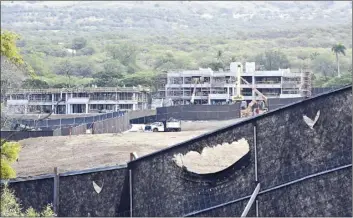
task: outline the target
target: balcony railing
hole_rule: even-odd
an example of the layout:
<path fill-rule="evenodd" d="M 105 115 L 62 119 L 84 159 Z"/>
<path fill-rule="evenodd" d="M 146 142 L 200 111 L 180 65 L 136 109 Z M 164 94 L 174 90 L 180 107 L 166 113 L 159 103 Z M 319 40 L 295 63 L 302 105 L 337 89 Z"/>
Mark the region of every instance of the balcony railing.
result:
<path fill-rule="evenodd" d="M 8 94 L 12 94 L 19 93 L 19 94 L 26 93 L 31 93 L 29 94 L 38 93 L 59 93 L 64 92 L 62 93 L 73 92 L 119 92 L 123 91 L 130 92 L 134 92 L 145 91 L 149 93 L 150 89 L 146 87 L 99 87 L 95 88 L 91 87 L 87 87 L 85 88 L 60 88 L 40 89 L 12 89 L 8 90 Z"/>

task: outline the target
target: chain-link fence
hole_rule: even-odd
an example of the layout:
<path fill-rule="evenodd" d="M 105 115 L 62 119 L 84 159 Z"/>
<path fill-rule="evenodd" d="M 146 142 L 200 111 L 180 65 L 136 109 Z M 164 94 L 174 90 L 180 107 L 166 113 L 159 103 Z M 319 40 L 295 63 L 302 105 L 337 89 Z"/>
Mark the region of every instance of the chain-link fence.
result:
<path fill-rule="evenodd" d="M 135 119 L 140 117 L 144 117 L 152 115 L 152 116 L 156 114 L 156 110 L 140 110 L 138 111 L 130 111 L 123 115 L 123 116 L 105 120 L 93 123 L 92 130 L 92 134 L 113 133 L 120 133 L 126 131 L 131 128 L 130 121 L 131 119 Z"/>
<path fill-rule="evenodd" d="M 112 133 L 120 133 L 126 131 L 131 127 L 130 123 L 130 119 L 133 118 L 145 117 L 151 115 L 153 115 L 157 112 L 154 110 L 139 110 L 137 111 L 131 111 L 127 112 L 120 116 L 113 118 L 109 118 L 104 120 L 88 123 L 84 123 L 80 125 L 73 126 L 73 125 L 66 126 L 62 126 L 62 127 L 54 130 L 53 133 L 54 136 L 77 135 L 89 133 L 93 134 Z"/>
<path fill-rule="evenodd" d="M 89 123 L 91 123 L 108 119 L 123 116 L 125 112 L 126 111 L 119 111 L 117 112 L 116 112 L 101 114 L 93 116 L 88 115 L 84 117 L 63 118 L 61 119 L 47 119 L 38 121 L 33 119 L 28 119 L 16 120 L 16 122 L 25 125 L 29 126 L 33 126 L 37 128 L 46 129 L 53 129 L 71 127 Z"/>
<path fill-rule="evenodd" d="M 129 119 L 128 115 L 124 115 L 124 116 L 105 120 L 93 123 L 92 132 L 92 134 L 113 133 L 120 133 L 125 131 L 129 129 L 130 127 Z"/>

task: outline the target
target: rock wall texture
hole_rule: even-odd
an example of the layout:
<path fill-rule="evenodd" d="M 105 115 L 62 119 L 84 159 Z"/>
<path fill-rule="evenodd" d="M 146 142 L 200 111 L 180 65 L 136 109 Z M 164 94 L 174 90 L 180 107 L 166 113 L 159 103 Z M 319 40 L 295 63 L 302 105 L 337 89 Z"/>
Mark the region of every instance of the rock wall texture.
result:
<path fill-rule="evenodd" d="M 258 204 L 257 212 L 261 216 L 319 216 L 323 215 L 352 216 L 352 198 L 346 194 L 351 193 L 352 131 L 352 90 L 350 86 L 337 91 L 305 100 L 291 106 L 270 112 L 261 116 L 248 119 L 236 124 L 179 144 L 169 148 L 138 159 L 129 163 L 128 167 L 132 172 L 132 216 L 184 216 L 190 214 L 197 216 L 240 216 L 249 198 L 256 186 L 258 181 L 261 185 L 261 191 L 266 192 L 257 196 Z M 201 152 L 203 148 L 226 142 L 230 143 L 245 137 L 250 146 L 250 151 L 233 165 L 222 171 L 211 174 L 195 174 L 177 166 L 173 160 L 173 156 L 178 153 L 185 154 L 191 150 Z M 305 121 L 304 115 L 314 120 L 319 111 L 320 115 L 312 129 Z M 334 168 L 343 166 L 347 167 L 320 175 L 315 175 Z M 290 182 L 294 183 L 283 188 L 275 188 Z M 249 212 L 249 216 L 254 213 L 253 207 Z M 314 176 L 310 179 L 302 179 L 308 176 Z M 338 185 L 337 178 L 343 182 Z M 245 201 L 238 200 L 246 197 Z M 255 178 L 257 173 L 257 182 Z"/>
<path fill-rule="evenodd" d="M 14 190 L 15 195 L 24 209 L 31 207 L 38 211 L 43 209 L 49 204 L 53 203 L 54 178 L 45 178 L 43 179 L 32 180 L 13 182 L 8 184 L 9 189 Z"/>
<path fill-rule="evenodd" d="M 126 168 L 119 169 L 73 175 L 61 176 L 59 182 L 60 186 L 59 191 L 60 200 L 59 211 L 58 215 L 67 217 L 92 216 L 96 217 L 97 216 L 103 217 L 104 216 L 115 216 L 120 203 L 120 199 L 122 192 L 126 172 Z M 101 190 L 101 192 L 97 193 L 92 183 L 95 182 Z"/>
<path fill-rule="evenodd" d="M 126 167 L 114 167 L 106 168 L 81 171 L 71 172 L 59 174 L 59 209 L 57 212 L 58 216 L 68 217 L 95 216 L 110 216 L 112 217 L 117 216 L 120 202 L 123 196 L 123 188 L 128 189 L 130 188 L 124 186 L 127 171 Z M 53 204 L 54 200 L 54 175 L 43 176 L 53 178 L 35 179 L 36 180 L 18 181 L 14 180 L 9 183 L 9 188 L 14 191 L 16 196 L 22 205 L 24 210 L 30 207 L 32 207 L 38 211 L 43 209 L 48 204 Z M 98 186 L 98 194 L 92 183 L 95 182 Z M 99 187 L 102 190 L 99 192 Z"/>

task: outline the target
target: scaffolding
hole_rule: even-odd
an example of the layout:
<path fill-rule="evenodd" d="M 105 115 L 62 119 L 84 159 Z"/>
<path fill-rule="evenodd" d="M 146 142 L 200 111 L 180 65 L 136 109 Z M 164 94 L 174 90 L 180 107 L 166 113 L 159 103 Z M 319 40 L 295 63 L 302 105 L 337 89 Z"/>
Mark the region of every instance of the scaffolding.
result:
<path fill-rule="evenodd" d="M 301 73 L 298 73 L 284 72 L 282 76 L 282 89 L 281 93 L 284 94 L 300 94 L 301 78 Z"/>
<path fill-rule="evenodd" d="M 312 74 L 309 70 L 305 69 L 301 71 L 301 79 L 300 90 L 303 97 L 310 97 L 312 94 L 311 89 L 312 91 Z"/>
<path fill-rule="evenodd" d="M 183 96 L 183 77 L 181 72 L 179 72 L 177 77 L 167 77 L 167 83 L 171 85 L 166 87 L 166 100 L 172 99 L 173 105 L 181 105 L 184 103 Z"/>

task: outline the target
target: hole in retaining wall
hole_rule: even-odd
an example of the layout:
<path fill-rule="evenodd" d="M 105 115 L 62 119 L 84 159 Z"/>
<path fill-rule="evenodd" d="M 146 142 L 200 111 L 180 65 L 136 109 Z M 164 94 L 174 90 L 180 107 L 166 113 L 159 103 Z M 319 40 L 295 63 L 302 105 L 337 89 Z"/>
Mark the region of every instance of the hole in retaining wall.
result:
<path fill-rule="evenodd" d="M 93 183 L 93 187 L 97 194 L 100 194 L 101 190 L 102 191 L 104 183 L 103 182 L 101 186 L 99 186 L 95 181 L 91 182 Z"/>
<path fill-rule="evenodd" d="M 180 154 L 174 155 L 173 161 L 180 167 L 185 167 L 188 171 L 199 174 L 204 174 L 215 173 L 223 170 L 229 167 L 249 152 L 249 145 L 246 139 L 243 138 L 239 140 L 231 143 L 231 144 L 227 143 L 219 144 L 213 147 L 206 147 L 202 150 L 201 154 L 195 151 L 191 151 L 184 155 Z"/>
<path fill-rule="evenodd" d="M 315 120 L 313 120 L 305 115 L 303 115 L 303 118 L 306 124 L 307 124 L 312 130 L 314 126 L 318 120 L 320 116 L 320 111 L 321 110 L 317 111 L 317 113 L 314 119 Z"/>

